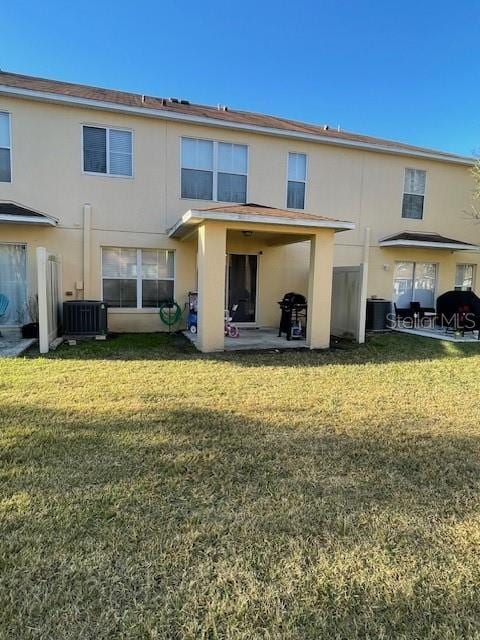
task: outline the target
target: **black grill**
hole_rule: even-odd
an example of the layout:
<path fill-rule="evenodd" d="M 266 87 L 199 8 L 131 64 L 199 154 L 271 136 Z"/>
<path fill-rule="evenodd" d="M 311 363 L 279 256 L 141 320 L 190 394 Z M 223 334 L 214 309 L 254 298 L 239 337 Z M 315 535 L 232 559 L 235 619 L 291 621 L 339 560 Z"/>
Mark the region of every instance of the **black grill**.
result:
<path fill-rule="evenodd" d="M 305 338 L 306 334 L 307 310 L 307 302 L 304 295 L 293 292 L 286 293 L 282 300 L 278 302 L 281 310 L 281 316 L 278 336 L 281 337 L 282 333 L 286 333 L 286 340 Z"/>
<path fill-rule="evenodd" d="M 108 333 L 107 315 L 107 304 L 101 301 L 83 301 L 69 301 L 63 303 L 63 327 L 65 335 L 82 335 L 86 336 L 105 335 Z"/>

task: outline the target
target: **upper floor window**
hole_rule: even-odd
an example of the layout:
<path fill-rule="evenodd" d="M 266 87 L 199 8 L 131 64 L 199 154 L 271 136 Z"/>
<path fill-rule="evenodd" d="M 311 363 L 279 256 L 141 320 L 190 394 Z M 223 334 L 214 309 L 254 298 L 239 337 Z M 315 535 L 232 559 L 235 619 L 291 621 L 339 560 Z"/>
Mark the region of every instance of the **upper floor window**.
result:
<path fill-rule="evenodd" d="M 456 264 L 455 286 L 455 290 L 468 291 L 472 291 L 474 286 L 475 272 L 475 266 L 477 265 L 471 264 Z"/>
<path fill-rule="evenodd" d="M 128 130 L 104 127 L 88 126 L 83 126 L 83 170 L 88 173 L 95 173 L 115 176 L 132 177 L 133 173 L 132 150 L 132 132 Z"/>
<path fill-rule="evenodd" d="M 246 145 L 236 144 L 189 138 L 181 138 L 181 197 L 186 198 L 226 202 L 245 203 L 247 196 L 248 150 Z"/>
<path fill-rule="evenodd" d="M 417 169 L 405 168 L 404 189 L 402 209 L 402 218 L 422 219 L 423 217 L 426 177 L 426 171 Z"/>
<path fill-rule="evenodd" d="M 302 153 L 288 153 L 288 173 L 287 196 L 287 208 L 298 209 L 304 209 L 305 205 L 306 168 L 307 162 L 307 156 Z"/>
<path fill-rule="evenodd" d="M 164 302 L 168 302 L 174 300 L 174 252 L 170 250 L 110 247 L 102 249 L 102 276 L 103 298 L 111 307 L 126 308 L 157 308 Z"/>
<path fill-rule="evenodd" d="M 11 150 L 10 127 L 10 115 L 4 112 L 0 112 L 0 182 L 11 182 Z"/>

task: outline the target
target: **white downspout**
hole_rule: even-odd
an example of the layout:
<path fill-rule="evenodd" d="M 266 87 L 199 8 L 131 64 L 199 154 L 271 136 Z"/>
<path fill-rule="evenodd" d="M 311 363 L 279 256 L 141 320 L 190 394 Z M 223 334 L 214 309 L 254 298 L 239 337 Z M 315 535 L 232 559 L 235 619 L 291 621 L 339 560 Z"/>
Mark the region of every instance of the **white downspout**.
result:
<path fill-rule="evenodd" d="M 361 271 L 359 304 L 360 305 L 359 312 L 358 334 L 357 338 L 359 343 L 362 344 L 365 342 L 366 311 L 368 284 L 368 271 L 369 261 L 370 239 L 370 227 L 365 227 L 364 233 L 363 256 L 362 255 Z"/>
<path fill-rule="evenodd" d="M 91 293 L 90 289 L 91 285 L 91 276 L 90 278 L 91 264 L 91 205 L 86 203 L 83 207 L 83 299 L 87 300 L 91 297 Z"/>

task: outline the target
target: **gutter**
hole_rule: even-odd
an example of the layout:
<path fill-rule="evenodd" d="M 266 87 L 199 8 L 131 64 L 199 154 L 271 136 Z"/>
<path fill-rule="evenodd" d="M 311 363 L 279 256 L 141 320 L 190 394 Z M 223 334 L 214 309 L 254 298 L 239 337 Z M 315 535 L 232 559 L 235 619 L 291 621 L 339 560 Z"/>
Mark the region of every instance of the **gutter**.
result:
<path fill-rule="evenodd" d="M 53 219 L 48 217 L 41 218 L 36 216 L 20 215 L 0 214 L 0 223 L 23 224 L 27 224 L 47 226 L 56 226 L 58 222 Z"/>
<path fill-rule="evenodd" d="M 165 110 L 125 105 L 104 101 L 8 86 L 0 84 L 0 94 L 17 98 L 29 99 L 39 101 L 91 108 L 101 110 L 174 121 L 249 132 L 273 136 L 357 149 L 410 157 L 415 157 L 468 166 L 472 166 L 476 163 L 474 158 L 455 155 L 447 155 L 433 151 L 429 151 L 401 149 L 386 145 L 348 140 L 315 134 L 302 133 L 293 131 L 270 127 L 218 120 L 214 118 L 171 112 Z"/>
<path fill-rule="evenodd" d="M 379 241 L 379 247 L 403 247 L 441 249 L 445 249 L 454 251 L 458 250 L 475 252 L 480 251 L 480 246 L 463 243 L 447 243 L 407 240 L 394 240 L 390 241 Z"/>
<path fill-rule="evenodd" d="M 346 221 L 326 220 L 312 220 L 288 219 L 278 216 L 266 216 L 225 213 L 218 211 L 214 213 L 197 210 L 189 210 L 167 231 L 168 237 L 181 237 L 182 233 L 182 227 L 186 226 L 192 227 L 206 220 L 224 221 L 231 222 L 252 223 L 302 227 L 309 228 L 329 228 L 338 231 L 343 231 L 355 229 L 355 223 Z"/>

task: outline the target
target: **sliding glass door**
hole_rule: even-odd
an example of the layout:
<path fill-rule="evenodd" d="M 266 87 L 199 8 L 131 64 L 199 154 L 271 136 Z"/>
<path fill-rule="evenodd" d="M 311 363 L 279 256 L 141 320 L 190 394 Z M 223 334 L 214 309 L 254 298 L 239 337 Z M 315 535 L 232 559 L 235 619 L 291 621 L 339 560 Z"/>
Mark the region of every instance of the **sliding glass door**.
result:
<path fill-rule="evenodd" d="M 257 278 L 258 256 L 254 254 L 229 254 L 227 266 L 227 305 L 230 310 L 233 305 L 238 305 L 237 311 L 234 315 L 234 321 L 239 322 L 255 323 L 256 318 Z"/>
<path fill-rule="evenodd" d="M 394 301 L 399 308 L 408 308 L 411 302 L 415 301 L 420 303 L 421 307 L 428 308 L 426 307 L 435 308 L 435 296 L 437 277 L 437 264 L 433 263 L 415 262 L 395 262 L 394 287 Z"/>
<path fill-rule="evenodd" d="M 8 244 L 0 244 L 0 295 L 5 296 L 8 302 L 5 314 L 0 317 L 0 325 L 19 325 L 28 321 L 26 314 L 27 310 L 26 287 L 26 249 L 25 245 Z"/>

